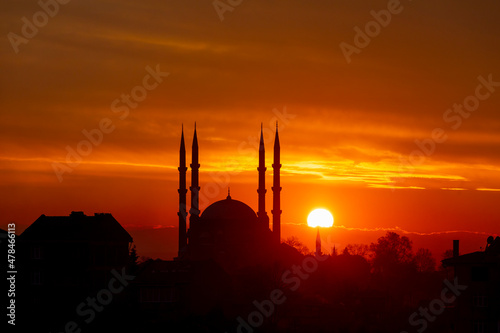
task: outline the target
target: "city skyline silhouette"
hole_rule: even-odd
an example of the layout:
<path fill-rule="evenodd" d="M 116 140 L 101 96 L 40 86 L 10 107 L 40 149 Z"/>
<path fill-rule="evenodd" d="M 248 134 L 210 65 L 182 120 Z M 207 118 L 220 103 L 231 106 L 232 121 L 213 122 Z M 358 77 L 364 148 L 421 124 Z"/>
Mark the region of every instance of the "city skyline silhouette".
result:
<path fill-rule="evenodd" d="M 328 1 L 275 3 L 262 1 L 228 0 L 165 2 L 147 0 L 142 2 L 41 0 L 36 2 L 7 1 L 0 12 L 4 41 L 0 87 L 0 199 L 2 203 L 0 246 L 3 252 L 4 318 L 8 329 L 55 332 L 141 331 L 276 332 L 498 332 L 498 255 L 500 182 L 500 45 L 495 42 L 500 34 L 500 2 L 492 0 L 478 2 L 379 0 L 370 2 Z"/>

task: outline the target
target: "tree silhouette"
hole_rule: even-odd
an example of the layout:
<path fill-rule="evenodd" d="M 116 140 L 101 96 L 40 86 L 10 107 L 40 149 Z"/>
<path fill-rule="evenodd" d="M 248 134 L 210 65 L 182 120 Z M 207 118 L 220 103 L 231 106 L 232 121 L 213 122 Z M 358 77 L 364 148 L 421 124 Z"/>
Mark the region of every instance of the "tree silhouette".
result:
<path fill-rule="evenodd" d="M 298 252 L 304 255 L 310 255 L 311 253 L 307 246 L 304 245 L 297 237 L 293 236 L 288 238 L 283 242 L 286 244 L 290 246 L 295 248 Z"/>
<path fill-rule="evenodd" d="M 130 251 L 129 256 L 129 261 L 130 271 L 132 272 L 136 272 L 138 267 L 138 260 L 139 256 L 137 254 L 136 247 L 137 246 L 133 245 Z"/>
<path fill-rule="evenodd" d="M 442 254 L 442 258 L 443 260 L 445 259 L 452 258 L 453 256 L 453 249 L 449 249 L 447 250 Z"/>
<path fill-rule="evenodd" d="M 447 249 L 442 255 L 442 260 L 446 259 L 454 257 L 453 256 L 453 249 Z M 446 270 L 442 262 L 441 262 L 439 266 L 439 269 L 443 271 L 444 270 Z"/>
<path fill-rule="evenodd" d="M 414 259 L 415 259 L 415 264 L 418 272 L 434 272 L 436 268 L 436 261 L 432 255 L 431 251 L 429 249 L 421 248 L 416 252 Z"/>
<path fill-rule="evenodd" d="M 412 243 L 407 236 L 400 237 L 397 233 L 392 232 L 388 232 L 385 236 L 379 238 L 376 243 L 371 243 L 370 250 L 374 252 L 373 266 L 376 271 L 384 271 L 398 265 L 407 264 L 412 264 L 414 259 L 412 251 Z"/>
<path fill-rule="evenodd" d="M 363 257 L 368 260 L 371 259 L 372 255 L 371 251 L 369 246 L 365 244 L 347 244 L 343 252 L 343 254 L 356 255 Z"/>

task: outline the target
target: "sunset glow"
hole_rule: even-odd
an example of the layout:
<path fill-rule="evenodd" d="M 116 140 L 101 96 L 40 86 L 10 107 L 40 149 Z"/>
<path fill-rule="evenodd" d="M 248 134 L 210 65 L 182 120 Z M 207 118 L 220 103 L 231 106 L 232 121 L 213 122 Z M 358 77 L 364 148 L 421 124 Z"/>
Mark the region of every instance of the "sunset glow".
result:
<path fill-rule="evenodd" d="M 357 27 L 362 29 L 374 19 L 370 13 L 387 9 L 387 1 L 368 2 L 334 1 L 275 3 L 248 1 L 225 13 L 222 21 L 210 2 L 203 5 L 192 1 L 124 4 L 115 0 L 102 2 L 70 2 L 31 38 L 13 48 L 7 37 L 2 52 L 0 115 L 0 181 L 3 225 L 15 220 L 21 231 L 42 215 L 67 215 L 74 210 L 112 213 L 131 233 L 143 255 L 171 258 L 175 255 L 177 219 L 178 155 L 181 126 L 190 145 L 196 120 L 200 150 L 200 209 L 226 197 L 229 185 L 232 196 L 257 210 L 257 178 L 259 131 L 262 122 L 266 152 L 266 208 L 272 207 L 272 148 L 275 125 L 279 121 L 281 147 L 282 237 L 300 236 L 305 244 L 313 246 L 315 235 L 302 221 L 312 207 L 329 205 L 338 222 L 321 235 L 336 232 L 335 239 L 340 245 L 372 242 L 384 232 L 363 230 L 405 230 L 411 235 L 433 234 L 414 239 L 417 245 L 431 248 L 437 258 L 450 244 L 436 235 L 463 230 L 473 250 L 485 245 L 475 233 L 497 234 L 500 217 L 500 116 L 500 43 L 494 43 L 500 33 L 499 1 L 438 3 L 402 0 L 400 12 L 347 61 L 340 44 L 355 45 Z M 30 19 L 40 8 L 35 2 L 9 1 L 0 13 L 5 38 L 10 32 L 21 35 L 25 16 Z"/>
<path fill-rule="evenodd" d="M 23 332 L 308 332 L 488 332 L 500 325 L 500 264 L 500 1 L 326 0 L 309 1 L 193 0 L 174 1 L 64 0 L 4 1 L 0 15 L 2 35 L 0 91 L 0 248 L 4 257 L 8 323 Z"/>

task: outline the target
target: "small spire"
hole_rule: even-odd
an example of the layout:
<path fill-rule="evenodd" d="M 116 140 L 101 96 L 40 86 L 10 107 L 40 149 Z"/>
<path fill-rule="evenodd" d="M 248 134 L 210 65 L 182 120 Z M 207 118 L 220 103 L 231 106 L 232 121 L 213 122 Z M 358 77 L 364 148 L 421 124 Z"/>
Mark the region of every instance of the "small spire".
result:
<path fill-rule="evenodd" d="M 278 121 L 276 121 L 276 132 L 278 132 Z"/>
<path fill-rule="evenodd" d="M 181 140 L 180 149 L 181 151 L 185 151 L 184 137 L 183 128 L 183 123 L 182 125 L 181 136 Z"/>
<path fill-rule="evenodd" d="M 263 125 L 261 122 L 261 129 L 260 138 L 259 151 L 263 152 L 265 150 L 263 134 Z"/>
<path fill-rule="evenodd" d="M 230 192 L 230 187 L 228 187 L 228 194 L 226 199 L 231 199 Z"/>
<path fill-rule="evenodd" d="M 192 148 L 191 157 L 191 161 L 192 161 L 190 165 L 191 169 L 191 184 L 190 188 L 191 194 L 191 205 L 190 212 L 192 220 L 198 219 L 200 213 L 199 208 L 199 193 L 200 189 L 199 184 L 199 170 L 200 166 L 199 161 L 199 152 L 197 136 L 196 127 L 196 121 L 195 123 L 195 128 L 193 136 Z"/>
<path fill-rule="evenodd" d="M 196 121 L 194 124 L 193 144 L 193 147 L 194 149 L 196 145 L 196 151 L 198 146 L 197 134 L 196 125 Z M 197 150 L 196 152 L 196 156 L 198 154 Z"/>
<path fill-rule="evenodd" d="M 320 232 L 320 228 L 318 225 L 317 230 L 316 247 L 316 256 L 318 256 L 322 255 L 321 250 L 321 243 Z"/>

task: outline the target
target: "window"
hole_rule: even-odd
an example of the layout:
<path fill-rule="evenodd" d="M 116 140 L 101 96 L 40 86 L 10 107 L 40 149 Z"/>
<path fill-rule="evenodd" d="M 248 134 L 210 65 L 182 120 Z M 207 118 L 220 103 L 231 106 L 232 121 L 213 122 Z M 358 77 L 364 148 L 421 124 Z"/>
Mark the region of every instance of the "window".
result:
<path fill-rule="evenodd" d="M 476 322 L 473 322 L 473 333 L 482 333 L 486 332 L 486 326 L 484 322 L 480 321 Z"/>
<path fill-rule="evenodd" d="M 32 285 L 41 285 L 41 272 L 39 271 L 36 271 L 32 272 Z"/>
<path fill-rule="evenodd" d="M 478 295 L 474 295 L 472 299 L 473 305 L 475 307 L 482 307 L 480 308 L 488 307 L 488 297 L 484 295 L 476 294 Z"/>
<path fill-rule="evenodd" d="M 31 248 L 31 259 L 41 259 L 41 248 L 37 246 Z"/>

